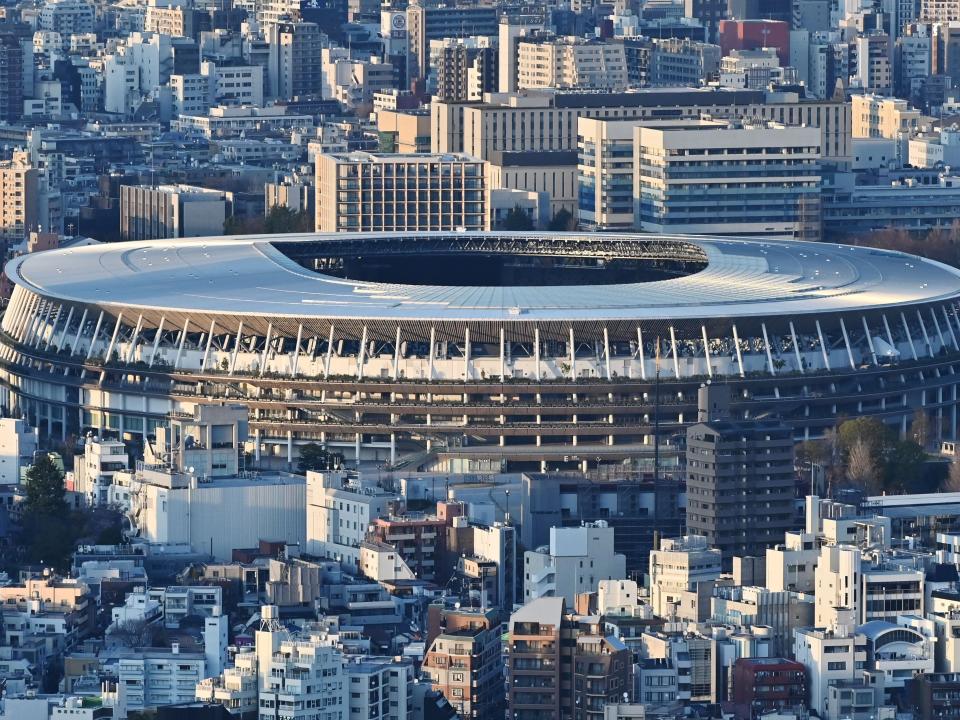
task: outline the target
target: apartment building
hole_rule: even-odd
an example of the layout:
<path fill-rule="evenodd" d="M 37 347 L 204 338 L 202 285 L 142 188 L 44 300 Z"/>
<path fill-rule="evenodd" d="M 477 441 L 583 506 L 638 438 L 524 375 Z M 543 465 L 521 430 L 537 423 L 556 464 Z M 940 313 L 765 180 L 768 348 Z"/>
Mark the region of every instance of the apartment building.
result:
<path fill-rule="evenodd" d="M 501 716 L 505 710 L 500 656 L 501 652 L 500 632 L 501 624 L 497 618 L 497 610 L 479 610 L 463 608 L 448 608 L 440 604 L 433 604 L 428 609 L 427 650 L 421 670 L 430 681 L 434 689 L 441 691 L 462 718 L 485 718 Z"/>
<path fill-rule="evenodd" d="M 40 171 L 32 165 L 29 155 L 26 151 L 15 151 L 10 161 L 0 162 L 0 237 L 9 242 L 17 242 L 25 238 L 31 230 L 37 229 L 39 219 Z"/>
<path fill-rule="evenodd" d="M 624 693 L 630 693 L 632 665 L 631 653 L 620 639 L 606 633 L 597 617 L 568 615 L 563 597 L 542 597 L 528 603 L 512 614 L 509 623 L 507 652 L 508 714 L 517 720 L 533 720 L 547 716 L 577 720 L 603 720 L 604 706 L 620 701 Z"/>
<path fill-rule="evenodd" d="M 650 554 L 649 565 L 650 587 L 650 603 L 656 616 L 667 618 L 676 616 L 684 594 L 697 591 L 698 585 L 702 583 L 711 583 L 720 577 L 721 571 L 721 550 L 710 547 L 705 537 L 693 535 L 680 538 L 668 539 L 663 540 L 659 549 L 653 550 Z"/>
<path fill-rule="evenodd" d="M 391 508 L 397 501 L 397 496 L 373 485 L 353 484 L 347 484 L 344 477 L 337 473 L 320 473 L 311 471 L 307 473 L 306 525 L 307 529 L 306 552 L 319 557 L 339 560 L 344 566 L 360 567 L 360 545 L 364 541 L 370 524 L 379 517 L 389 514 Z"/>
<path fill-rule="evenodd" d="M 710 545 L 721 550 L 724 569 L 731 569 L 734 556 L 763 556 L 766 549 L 775 546 L 794 525 L 794 445 L 791 427 L 775 419 L 733 420 L 729 410 L 730 395 L 728 386 L 703 386 L 698 392 L 699 422 L 687 429 L 687 472 L 688 506 L 687 524 L 689 532 L 705 536 Z"/>
<path fill-rule="evenodd" d="M 483 161 L 463 154 L 376 154 L 358 153 L 318 155 L 316 165 L 317 210 L 316 227 L 317 232 L 362 231 L 440 231 L 488 229 L 489 221 L 485 188 L 485 170 Z"/>
<path fill-rule="evenodd" d="M 116 472 L 129 470 L 130 464 L 126 446 L 121 441 L 89 438 L 85 441 L 83 459 L 76 459 L 74 465 L 75 491 L 82 494 L 86 502 L 92 505 L 107 504 L 108 500 L 109 488 Z"/>
<path fill-rule="evenodd" d="M 614 529 L 601 519 L 578 527 L 551 527 L 549 546 L 540 550 L 524 552 L 524 601 L 528 602 L 543 597 L 563 597 L 572 607 L 579 593 L 593 591 L 600 580 L 622 578 L 626 576 L 626 556 L 614 552 Z"/>
<path fill-rule="evenodd" d="M 196 686 L 206 675 L 205 653 L 182 651 L 178 643 L 173 643 L 170 648 L 147 648 L 130 651 L 117 661 L 117 683 L 124 685 L 127 707 L 131 710 L 151 709 L 166 705 L 189 702 L 194 699 Z"/>
<path fill-rule="evenodd" d="M 567 88 L 621 91 L 627 88 L 627 68 L 623 44 L 569 37 L 559 38 L 549 37 L 542 39 L 521 40 L 517 45 L 517 79 L 519 89 L 554 88 Z"/>
<path fill-rule="evenodd" d="M 637 228 L 650 232 L 756 236 L 815 239 L 820 235 L 820 189 L 821 131 L 811 127 L 790 127 L 778 123 L 726 124 L 698 120 L 638 126 L 634 131 L 635 167 L 634 197 Z"/>
<path fill-rule="evenodd" d="M 258 671 L 259 709 L 258 720 L 343 720 L 350 717 L 348 711 L 350 696 L 341 653 L 317 636 L 294 637 L 280 627 L 277 606 L 264 606 L 261 611 L 263 625 L 256 635 L 255 642 Z"/>
<path fill-rule="evenodd" d="M 851 99 L 852 117 L 852 138 L 876 138 L 897 139 L 901 133 L 911 134 L 917 131 L 923 119 L 921 112 L 909 105 L 908 101 L 902 99 L 870 94 L 853 95 Z"/>

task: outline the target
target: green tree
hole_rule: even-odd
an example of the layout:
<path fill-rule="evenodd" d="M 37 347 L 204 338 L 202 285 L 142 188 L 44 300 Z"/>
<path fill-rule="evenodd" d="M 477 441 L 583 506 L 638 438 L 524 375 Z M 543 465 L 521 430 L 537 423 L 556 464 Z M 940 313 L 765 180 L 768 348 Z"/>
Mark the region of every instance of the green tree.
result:
<path fill-rule="evenodd" d="M 339 453 L 332 453 L 318 443 L 308 443 L 300 448 L 298 463 L 298 470 L 302 475 L 309 471 L 323 471 L 337 468 L 342 464 L 343 456 Z"/>
<path fill-rule="evenodd" d="M 296 212 L 285 206 L 273 205 L 265 216 L 265 233 L 274 234 L 300 232 L 313 231 L 312 220 L 306 212 Z"/>
<path fill-rule="evenodd" d="M 576 229 L 576 222 L 572 214 L 565 209 L 561 208 L 552 218 L 548 226 L 549 231 L 569 231 Z"/>
<path fill-rule="evenodd" d="M 20 526 L 21 545 L 25 548 L 27 561 L 51 566 L 59 570 L 66 570 L 69 566 L 70 556 L 85 524 L 83 517 L 71 512 L 65 498 L 64 475 L 49 455 L 42 455 L 28 471 L 25 480 L 25 496 Z"/>
<path fill-rule="evenodd" d="M 508 231 L 528 231 L 533 229 L 533 223 L 530 217 L 526 211 L 518 205 L 516 205 L 508 211 L 501 223 L 501 229 Z"/>
<path fill-rule="evenodd" d="M 879 459 L 884 457 L 897 440 L 893 431 L 879 419 L 872 417 L 862 417 L 843 422 L 839 427 L 837 434 L 838 443 L 844 462 L 848 459 L 851 450 L 859 441 L 864 444 L 872 457 Z"/>
<path fill-rule="evenodd" d="M 925 452 L 921 446 L 910 440 L 896 441 L 886 454 L 884 472 L 884 489 L 889 492 L 905 492 L 910 490 L 916 480 L 920 479 L 927 457 Z"/>
<path fill-rule="evenodd" d="M 62 516 L 69 510 L 65 497 L 64 474 L 49 455 L 45 454 L 40 456 L 31 468 L 26 472 L 25 485 L 26 494 L 23 509 L 25 513 L 55 516 Z"/>

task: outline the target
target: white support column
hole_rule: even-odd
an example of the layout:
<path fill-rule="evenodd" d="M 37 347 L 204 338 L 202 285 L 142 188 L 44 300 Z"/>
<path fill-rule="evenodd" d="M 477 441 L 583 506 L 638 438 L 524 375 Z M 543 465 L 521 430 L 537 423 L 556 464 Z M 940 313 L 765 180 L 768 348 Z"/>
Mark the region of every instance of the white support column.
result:
<path fill-rule="evenodd" d="M 63 310 L 63 304 L 57 306 L 56 314 L 52 321 L 52 325 L 49 333 L 45 339 L 44 346 L 44 350 L 48 350 L 56 335 L 57 326 L 62 318 Z"/>
<path fill-rule="evenodd" d="M 768 362 L 768 369 L 771 375 L 776 375 L 776 371 L 773 362 L 771 348 L 766 327 L 765 322 L 761 322 L 761 326 L 765 349 Z"/>
<path fill-rule="evenodd" d="M 897 348 L 888 320 L 885 313 L 881 315 L 884 326 L 885 331 L 889 345 L 896 351 Z"/>
<path fill-rule="evenodd" d="M 904 330 L 910 346 L 914 360 L 917 361 L 919 358 L 909 327 L 903 311 L 901 310 L 900 315 Z"/>
<path fill-rule="evenodd" d="M 24 333 L 28 325 L 33 320 L 36 296 L 30 293 L 23 291 L 22 310 L 11 333 L 19 342 L 24 337 Z"/>
<path fill-rule="evenodd" d="M 852 369 L 856 370 L 856 365 L 854 359 L 851 346 L 849 340 L 849 336 L 842 315 L 840 318 L 840 323 L 842 334 L 844 340 L 849 362 Z"/>
<path fill-rule="evenodd" d="M 958 344 L 958 339 L 954 328 L 950 320 L 949 314 L 947 312 L 946 306 L 941 306 L 941 310 L 943 314 L 944 320 L 949 332 L 955 350 L 960 350 L 960 344 Z"/>
<path fill-rule="evenodd" d="M 4 313 L 2 326 L 4 330 L 13 337 L 16 337 L 16 330 L 20 321 L 24 314 L 25 310 L 24 305 L 24 298 L 25 292 L 19 286 L 15 286 L 10 303 L 5 313 Z"/>
<path fill-rule="evenodd" d="M 265 371 L 266 365 L 269 358 L 270 346 L 272 339 L 272 321 L 268 321 L 267 331 L 264 343 L 264 347 L 261 356 L 258 374 L 261 378 Z"/>
<path fill-rule="evenodd" d="M 737 361 L 739 372 L 741 378 L 745 377 L 745 373 L 742 358 L 742 353 L 736 324 L 732 324 L 732 332 L 736 354 Z"/>
<path fill-rule="evenodd" d="M 680 377 L 676 339 L 674 326 L 670 325 L 669 329 L 671 341 L 671 350 L 675 374 L 676 379 Z"/>
<path fill-rule="evenodd" d="M 120 312 L 111 337 L 105 357 L 105 364 L 109 362 L 111 358 L 121 325 L 123 316 L 123 312 Z"/>
<path fill-rule="evenodd" d="M 825 340 L 819 320 L 818 318 L 815 322 L 816 327 L 826 370 L 831 370 L 830 357 L 830 350 Z"/>
<path fill-rule="evenodd" d="M 707 371 L 708 377 L 712 378 L 712 371 L 711 360 L 709 350 L 709 341 L 706 329 L 705 324 L 701 324 L 702 338 L 704 344 L 704 348 Z"/>
<path fill-rule="evenodd" d="M 864 314 L 861 317 L 864 330 L 870 352 L 875 366 L 878 366 L 879 364 L 875 347 L 870 329 Z"/>
<path fill-rule="evenodd" d="M 143 316 L 141 312 L 138 316 L 138 320 L 136 324 L 135 329 L 130 341 L 130 345 L 127 354 L 127 362 L 131 363 L 136 360 L 135 356 L 137 344 L 139 340 L 139 335 L 142 329 Z"/>
<path fill-rule="evenodd" d="M 954 328 L 955 327 L 959 333 L 960 331 L 960 318 L 957 313 L 957 304 L 953 302 L 946 304 L 949 309 L 948 315 L 952 318 Z"/>
<path fill-rule="evenodd" d="M 330 374 L 330 369 L 332 357 L 334 336 L 334 326 L 332 323 L 329 330 L 328 343 L 328 347 L 326 353 L 325 359 L 324 380 L 328 379 Z"/>
<path fill-rule="evenodd" d="M 56 345 L 56 351 L 59 353 L 62 349 L 64 341 L 69 329 L 70 324 L 72 320 L 74 312 L 74 308 L 72 305 L 68 312 L 66 320 L 57 342 Z"/>
<path fill-rule="evenodd" d="M 610 349 L 608 328 L 604 327 L 603 332 L 605 367 L 606 378 L 608 381 L 612 379 L 610 357 Z"/>
<path fill-rule="evenodd" d="M 436 338 L 435 327 L 431 325 L 429 340 L 428 372 L 428 381 L 432 381 L 434 377 L 434 360 L 436 352 Z M 502 337 L 501 339 L 501 349 L 502 347 Z"/>
<path fill-rule="evenodd" d="M 395 433 L 390 433 L 390 464 L 395 466 L 396 460 L 396 437 Z"/>
<path fill-rule="evenodd" d="M 41 299 L 37 298 L 32 307 L 21 341 L 24 345 L 31 346 L 36 331 L 37 325 L 41 322 L 46 306 L 45 302 Z"/>
<path fill-rule="evenodd" d="M 24 292 L 23 307 L 14 329 L 11 333 L 18 341 L 23 341 L 26 330 L 35 317 L 36 296 L 31 293 Z"/>
<path fill-rule="evenodd" d="M 210 327 L 206 341 L 203 357 L 201 363 L 201 367 L 203 371 L 208 371 L 208 361 L 215 329 L 215 320 L 211 320 Z"/>
<path fill-rule="evenodd" d="M 303 327 L 302 323 L 299 323 L 294 352 L 290 365 L 290 377 L 296 377 L 298 369 L 299 359 L 302 349 L 302 341 Z"/>
<path fill-rule="evenodd" d="M 393 363 L 393 371 L 392 376 L 393 380 L 397 380 L 399 369 L 399 362 L 401 354 L 401 330 L 398 324 L 396 328 Z"/>
<path fill-rule="evenodd" d="M 931 305 L 929 309 L 934 326 L 936 330 L 941 343 L 941 348 L 946 348 L 946 340 L 941 328 L 934 309 Z"/>
<path fill-rule="evenodd" d="M 179 368 L 180 363 L 190 322 L 190 316 L 186 317 L 184 325 L 180 333 L 177 350 L 173 366 L 175 370 Z"/>
<path fill-rule="evenodd" d="M 920 311 L 918 307 L 916 311 L 917 316 L 921 329 L 924 340 L 926 344 L 928 356 L 933 357 L 934 355 L 931 341 Z"/>
<path fill-rule="evenodd" d="M 500 348 L 500 372 L 501 382 L 505 382 L 506 376 L 506 359 L 505 328 L 501 325 L 499 334 Z"/>
<path fill-rule="evenodd" d="M 288 466 L 292 466 L 293 454 L 293 450 L 292 431 L 288 429 L 287 434 L 287 458 Z"/>
<path fill-rule="evenodd" d="M 465 327 L 464 342 L 464 377 L 466 381 L 471 380 L 471 351 L 470 330 L 469 326 Z"/>
<path fill-rule="evenodd" d="M 791 319 L 789 326 L 796 357 L 798 369 L 801 374 L 805 373 L 797 335 L 795 329 L 793 321 Z"/>
<path fill-rule="evenodd" d="M 638 346 L 638 354 L 640 365 L 640 372 L 642 381 L 647 379 L 646 373 L 643 338 L 642 329 L 639 325 L 637 328 Z"/>
<path fill-rule="evenodd" d="M 78 347 L 87 318 L 88 314 L 88 308 L 84 308 L 77 331 L 75 335 L 74 341 L 71 347 L 71 355 L 76 355 L 78 351 Z"/>
<path fill-rule="evenodd" d="M 243 322 L 242 319 L 239 323 L 234 346 L 229 366 L 229 375 L 231 376 L 234 374 L 236 363 L 239 354 L 242 338 Z"/>
<path fill-rule="evenodd" d="M 367 351 L 368 333 L 368 329 L 367 325 L 364 325 L 362 331 L 362 337 L 358 357 L 357 377 L 359 381 L 363 379 L 363 377 Z"/>
<path fill-rule="evenodd" d="M 101 310 L 96 323 L 86 355 L 86 359 L 90 359 L 92 355 L 102 323 L 104 315 L 104 311 Z M 78 331 L 78 338 L 80 333 Z"/>
<path fill-rule="evenodd" d="M 155 338 L 152 347 L 150 358 L 148 363 L 148 367 L 152 368 L 157 353 L 165 322 L 165 316 L 162 315 L 156 331 Z"/>
<path fill-rule="evenodd" d="M 541 379 L 541 369 L 540 365 L 541 361 L 540 338 L 539 327 L 534 327 L 534 346 L 535 354 L 534 352 L 535 366 L 535 379 L 539 382 Z"/>
<path fill-rule="evenodd" d="M 41 340 L 43 339 L 44 332 L 53 309 L 53 302 L 46 302 L 45 312 L 41 315 L 41 319 L 34 331 L 34 336 L 31 340 L 30 345 L 31 347 L 38 348 Z"/>
<path fill-rule="evenodd" d="M 574 332 L 572 325 L 569 330 L 569 348 L 570 370 L 570 379 L 574 381 L 576 380 L 576 352 Z"/>

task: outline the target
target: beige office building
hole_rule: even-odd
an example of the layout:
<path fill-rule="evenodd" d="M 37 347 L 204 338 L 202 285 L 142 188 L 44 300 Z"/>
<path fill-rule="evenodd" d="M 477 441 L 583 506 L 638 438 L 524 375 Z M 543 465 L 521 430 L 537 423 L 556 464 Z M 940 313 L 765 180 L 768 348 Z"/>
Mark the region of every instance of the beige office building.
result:
<path fill-rule="evenodd" d="M 476 158 L 460 154 L 375 154 L 357 152 L 341 154 L 320 154 L 316 161 L 316 231 L 321 232 L 354 231 L 424 231 L 485 230 L 489 224 L 486 197 L 484 163 Z"/>
<path fill-rule="evenodd" d="M 531 90 L 524 93 L 492 94 L 485 103 L 448 103 L 435 100 L 431 106 L 431 151 L 435 153 L 461 152 L 489 161 L 496 152 L 576 151 L 578 144 L 577 124 L 580 118 L 631 119 L 694 119 L 702 117 L 751 119 L 818 128 L 822 157 L 839 164 L 848 163 L 851 157 L 851 110 L 848 102 L 829 100 L 801 100 L 793 93 L 767 93 L 756 90 L 744 90 L 683 88 L 679 89 L 649 89 L 627 94 L 579 93 L 560 93 L 548 90 Z"/>
<path fill-rule="evenodd" d="M 31 229 L 35 229 L 38 222 L 39 171 L 31 165 L 28 153 L 24 151 L 15 151 L 11 160 L 0 164 L 0 234 L 5 241 L 16 242 L 22 240 Z"/>

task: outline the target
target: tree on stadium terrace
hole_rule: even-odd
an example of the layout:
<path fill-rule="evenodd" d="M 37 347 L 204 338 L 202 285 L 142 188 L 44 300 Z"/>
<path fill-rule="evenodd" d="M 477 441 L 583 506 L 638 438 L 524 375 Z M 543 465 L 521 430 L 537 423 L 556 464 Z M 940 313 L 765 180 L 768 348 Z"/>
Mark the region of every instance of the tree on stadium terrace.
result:
<path fill-rule="evenodd" d="M 308 443 L 300 448 L 298 463 L 298 469 L 299 473 L 304 474 L 308 471 L 320 471 L 333 470 L 339 468 L 343 462 L 343 456 L 339 453 L 332 453 L 318 443 Z"/>

